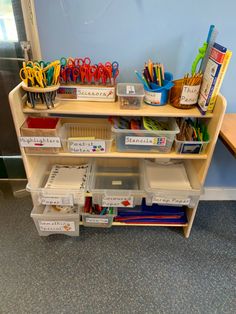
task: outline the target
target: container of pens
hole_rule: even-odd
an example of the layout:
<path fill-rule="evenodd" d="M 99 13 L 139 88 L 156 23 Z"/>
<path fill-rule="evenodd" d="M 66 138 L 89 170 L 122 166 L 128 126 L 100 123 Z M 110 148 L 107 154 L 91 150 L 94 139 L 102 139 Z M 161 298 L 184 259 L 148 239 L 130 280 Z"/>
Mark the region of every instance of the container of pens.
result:
<path fill-rule="evenodd" d="M 179 127 L 180 131 L 176 136 L 175 141 L 175 149 L 176 153 L 185 154 L 199 154 L 204 153 L 210 141 L 209 133 L 208 133 L 206 124 L 199 120 L 195 120 L 195 121 L 189 118 L 187 119 L 182 118 L 178 118 L 177 121 L 176 121 Z"/>
<path fill-rule="evenodd" d="M 88 196 L 85 201 L 85 203 L 84 207 L 81 212 L 83 224 L 86 227 L 99 227 L 108 228 L 112 226 L 113 220 L 116 215 L 117 217 L 117 209 L 112 207 L 103 207 L 99 205 L 96 205 L 92 204 L 92 199 Z"/>
<path fill-rule="evenodd" d="M 47 63 L 43 61 L 28 61 L 27 63 L 23 62 L 23 66 L 20 71 L 20 77 L 22 80 L 22 88 L 27 92 L 27 98 L 26 105 L 31 108 L 40 110 L 45 109 L 49 109 L 53 108 L 58 104 L 55 99 L 56 97 L 56 93 L 59 87 L 60 62 L 61 61 L 57 60 L 55 61 Z"/>
<path fill-rule="evenodd" d="M 190 77 L 187 75 L 182 79 L 181 79 L 174 81 L 174 85 L 171 90 L 169 100 L 170 104 L 177 108 L 182 109 L 190 109 L 194 107 L 197 103 L 199 95 L 201 83 L 202 81 L 202 74 L 198 73 Z"/>

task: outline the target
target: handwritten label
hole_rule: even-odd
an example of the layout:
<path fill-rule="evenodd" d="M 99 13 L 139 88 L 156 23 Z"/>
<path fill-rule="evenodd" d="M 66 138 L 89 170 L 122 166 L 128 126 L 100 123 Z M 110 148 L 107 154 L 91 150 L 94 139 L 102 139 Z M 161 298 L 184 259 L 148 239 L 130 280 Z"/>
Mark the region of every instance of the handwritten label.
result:
<path fill-rule="evenodd" d="M 126 88 L 126 93 L 127 95 L 134 94 L 135 94 L 135 87 L 132 85 L 127 85 Z"/>
<path fill-rule="evenodd" d="M 101 87 L 103 88 L 95 87 L 97 88 L 89 87 L 77 87 L 77 99 L 92 98 L 110 99 L 114 99 L 115 95 L 115 91 L 114 87 Z"/>
<path fill-rule="evenodd" d="M 125 207 L 130 208 L 135 206 L 133 204 L 134 200 L 133 196 L 128 197 L 122 196 L 113 196 L 115 197 L 109 196 L 105 196 L 102 201 L 102 206 L 105 207 Z"/>
<path fill-rule="evenodd" d="M 19 138 L 19 139 L 21 147 L 31 147 L 38 148 L 59 147 L 57 148 L 61 147 L 61 142 L 59 137 L 23 137 L 23 136 Z"/>
<path fill-rule="evenodd" d="M 164 204 L 168 205 L 166 204 L 177 205 L 189 205 L 190 203 L 190 198 L 177 198 L 171 197 L 173 198 L 162 197 L 158 197 L 154 196 L 152 200 L 152 203 L 160 204 Z"/>
<path fill-rule="evenodd" d="M 68 141 L 69 149 L 71 152 L 84 153 L 104 153 L 106 149 L 106 145 L 105 141 L 99 140 L 80 140 L 76 141 Z"/>
<path fill-rule="evenodd" d="M 122 181 L 120 180 L 113 180 L 112 183 L 112 185 L 122 185 Z"/>
<path fill-rule="evenodd" d="M 60 197 L 50 196 L 41 196 L 39 200 L 43 205 L 58 205 L 73 206 L 74 204 L 73 200 L 73 196 L 71 195 L 69 196 Z"/>
<path fill-rule="evenodd" d="M 153 146 L 166 146 L 166 137 L 144 137 L 130 136 L 126 136 L 125 139 L 125 145 L 136 145 Z"/>
<path fill-rule="evenodd" d="M 63 232 L 71 232 L 75 231 L 75 223 L 72 221 L 38 221 L 39 225 L 40 232 L 41 231 L 46 231 Z"/>
<path fill-rule="evenodd" d="M 162 95 L 161 93 L 153 92 L 145 91 L 145 95 L 144 98 L 145 102 L 149 103 L 150 104 L 160 104 L 161 102 L 161 95 Z"/>
<path fill-rule="evenodd" d="M 183 88 L 181 95 L 180 102 L 180 104 L 187 105 L 192 105 L 197 103 L 199 94 L 200 86 L 201 85 L 196 85 L 192 86 L 188 85 L 184 85 Z"/>
<path fill-rule="evenodd" d="M 100 218 L 86 217 L 85 220 L 86 223 L 101 224 L 107 224 L 109 223 L 109 219 L 104 217 L 103 219 L 102 217 Z"/>

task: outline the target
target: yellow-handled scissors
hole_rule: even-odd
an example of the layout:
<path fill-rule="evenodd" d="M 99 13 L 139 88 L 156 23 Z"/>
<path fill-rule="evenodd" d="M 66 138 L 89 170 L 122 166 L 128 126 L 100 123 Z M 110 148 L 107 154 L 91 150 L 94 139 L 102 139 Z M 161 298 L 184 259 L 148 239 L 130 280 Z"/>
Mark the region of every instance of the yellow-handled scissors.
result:
<path fill-rule="evenodd" d="M 47 83 L 45 74 L 42 70 L 41 68 L 35 67 L 33 69 L 33 73 L 36 81 L 39 86 L 43 88 L 46 87 Z"/>
<path fill-rule="evenodd" d="M 53 77 L 52 85 L 57 84 L 59 80 L 60 70 L 61 66 L 60 68 L 60 64 L 58 64 L 54 66 L 54 70 Z"/>
<path fill-rule="evenodd" d="M 21 79 L 22 79 L 22 80 L 27 86 L 31 87 L 35 85 L 35 82 L 33 73 L 33 69 L 30 67 L 29 67 L 26 66 L 21 69 L 19 74 Z"/>

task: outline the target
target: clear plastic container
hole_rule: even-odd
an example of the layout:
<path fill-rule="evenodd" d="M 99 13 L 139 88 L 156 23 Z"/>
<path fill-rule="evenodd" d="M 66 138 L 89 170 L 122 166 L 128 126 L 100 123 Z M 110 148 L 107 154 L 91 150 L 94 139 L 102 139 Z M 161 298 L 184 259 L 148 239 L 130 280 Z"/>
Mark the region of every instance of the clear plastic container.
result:
<path fill-rule="evenodd" d="M 114 209 L 112 214 L 101 215 L 91 214 L 83 212 L 83 209 L 81 212 L 83 224 L 86 227 L 97 227 L 108 228 L 112 226 L 113 220 L 116 215 L 117 217 L 117 209 Z"/>
<path fill-rule="evenodd" d="M 165 171 L 166 171 L 164 167 L 168 167 L 168 164 L 164 164 L 161 171 L 156 169 L 160 169 L 160 164 L 146 160 L 145 159 L 142 163 L 143 178 L 142 187 L 146 193 L 146 205 L 150 206 L 155 203 L 161 205 L 170 205 L 181 206 L 185 205 L 189 207 L 192 207 L 196 206 L 202 191 L 201 185 L 198 178 L 191 161 L 185 161 L 183 164 L 183 172 L 181 169 L 177 172 L 182 171 L 178 176 L 175 171 L 169 172 L 171 177 L 175 179 L 177 185 L 173 186 L 171 178 L 165 177 Z M 184 184 L 181 183 L 185 180 Z"/>
<path fill-rule="evenodd" d="M 93 154 L 109 152 L 112 146 L 112 139 L 111 128 L 109 123 L 99 123 L 95 122 L 93 123 L 64 123 L 60 131 L 60 134 L 64 151 L 74 153 L 95 153 Z"/>
<path fill-rule="evenodd" d="M 176 153 L 185 154 L 199 154 L 204 153 L 209 142 L 210 141 L 182 141 L 175 139 L 175 149 Z"/>
<path fill-rule="evenodd" d="M 31 212 L 31 216 L 34 221 L 36 227 L 40 236 L 47 236 L 53 234 L 64 234 L 70 236 L 79 236 L 80 215 L 78 206 L 73 208 L 70 213 L 61 213 L 57 212 L 53 213 L 47 213 L 47 207 L 49 206 L 45 206 L 39 205 L 41 206 L 35 206 Z"/>
<path fill-rule="evenodd" d="M 170 153 L 176 134 L 179 133 L 179 128 L 174 118 L 158 118 L 158 121 L 167 121 L 169 128 L 169 130 L 163 130 L 151 131 L 142 129 L 142 130 L 119 129 L 112 126 L 112 132 L 114 136 L 116 144 L 116 150 L 119 152 L 142 152 L 147 151 L 147 152 Z"/>
<path fill-rule="evenodd" d="M 72 158 L 67 159 L 63 158 L 59 159 L 47 158 L 48 159 L 43 158 L 38 161 L 34 168 L 27 184 L 26 188 L 31 194 L 35 204 L 40 205 L 61 205 L 63 206 L 84 205 L 85 198 L 85 194 L 87 191 L 87 183 L 90 173 L 91 165 L 88 160 L 84 159 Z M 88 164 L 88 167 L 86 169 L 86 177 L 84 181 L 83 187 L 77 186 L 71 187 L 71 186 L 67 188 L 63 187 L 59 188 L 51 188 L 45 187 L 51 172 L 52 168 L 55 164 L 64 165 L 73 165 L 80 166 L 78 165 Z"/>
<path fill-rule="evenodd" d="M 118 83 L 117 86 L 117 92 L 118 100 L 120 103 L 120 109 L 140 109 L 143 101 L 144 93 L 144 89 L 142 84 L 136 83 Z"/>
<path fill-rule="evenodd" d="M 20 132 L 21 132 L 20 143 L 21 146 L 24 147 L 25 152 L 29 154 L 31 153 L 34 154 L 59 153 L 61 148 L 61 142 L 59 136 L 59 130 L 61 126 L 60 120 L 59 118 L 45 117 L 28 117 L 21 127 Z"/>
<path fill-rule="evenodd" d="M 114 159 L 98 160 L 98 159 L 93 162 L 91 173 L 91 178 L 89 184 L 89 190 L 92 194 L 93 199 L 93 203 L 105 207 L 133 207 L 142 203 L 142 198 L 144 195 L 144 191 L 140 189 L 141 176 L 140 171 L 140 164 L 138 160 L 127 159 L 129 160 L 121 159 L 118 160 Z"/>

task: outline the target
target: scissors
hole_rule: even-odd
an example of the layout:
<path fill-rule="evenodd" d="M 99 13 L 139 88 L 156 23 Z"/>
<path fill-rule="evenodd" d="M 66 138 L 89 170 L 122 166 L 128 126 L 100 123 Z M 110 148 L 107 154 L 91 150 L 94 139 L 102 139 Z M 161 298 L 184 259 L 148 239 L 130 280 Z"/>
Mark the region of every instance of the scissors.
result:
<path fill-rule="evenodd" d="M 20 71 L 19 73 L 20 77 L 25 84 L 29 87 L 31 87 L 35 85 L 35 82 L 33 74 L 33 70 L 32 68 L 28 66 L 24 66 Z"/>
<path fill-rule="evenodd" d="M 60 62 L 61 66 L 65 67 L 67 64 L 67 59 L 64 57 L 63 56 L 60 60 Z"/>
<path fill-rule="evenodd" d="M 66 67 L 62 67 L 60 71 L 60 80 L 63 84 L 63 82 L 66 83 L 71 80 L 71 78 L 72 68 Z"/>
<path fill-rule="evenodd" d="M 33 70 L 34 77 L 38 85 L 42 88 L 44 88 L 47 84 L 47 82 L 45 74 L 42 70 L 43 69 L 37 68 L 39 67 L 34 67 Z"/>
<path fill-rule="evenodd" d="M 77 66 L 90 66 L 91 62 L 91 59 L 88 57 L 83 58 L 85 59 L 81 58 L 77 58 L 76 60 L 77 64 Z"/>
<path fill-rule="evenodd" d="M 78 82 L 77 81 L 77 79 L 80 75 L 80 69 L 78 67 L 74 67 L 73 69 L 72 67 L 72 78 L 74 83 Z"/>

